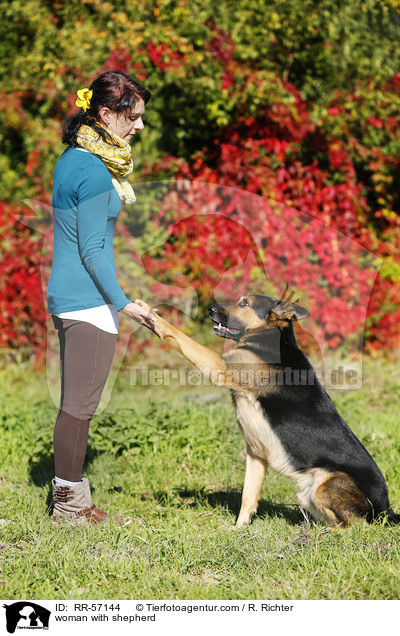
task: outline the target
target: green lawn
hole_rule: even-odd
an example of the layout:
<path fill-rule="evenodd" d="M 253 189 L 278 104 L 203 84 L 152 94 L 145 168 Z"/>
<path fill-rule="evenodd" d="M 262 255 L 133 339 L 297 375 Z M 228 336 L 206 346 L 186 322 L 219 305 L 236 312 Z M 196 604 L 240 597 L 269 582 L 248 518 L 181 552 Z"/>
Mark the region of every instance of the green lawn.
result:
<path fill-rule="evenodd" d="M 236 424 L 228 390 L 212 387 L 174 388 L 129 386 L 129 371 L 121 369 L 107 410 L 93 419 L 86 471 L 97 506 L 126 518 L 126 525 L 77 528 L 53 526 L 47 512 L 52 465 L 52 430 L 57 410 L 49 398 L 44 375 L 34 375 L 25 363 L 0 371 L 1 398 L 0 415 L 1 436 L 0 567 L 1 598 L 15 599 L 138 599 L 143 598 L 202 599 L 400 599 L 400 528 L 361 522 L 347 530 L 332 529 L 306 522 L 298 507 L 292 483 L 274 473 L 267 473 L 257 517 L 246 530 L 236 530 L 234 524 L 239 507 L 244 470 L 244 443 Z M 377 461 L 387 479 L 392 507 L 400 513 L 399 429 L 400 389 L 397 364 L 366 360 L 363 389 L 334 395 L 339 410 Z"/>

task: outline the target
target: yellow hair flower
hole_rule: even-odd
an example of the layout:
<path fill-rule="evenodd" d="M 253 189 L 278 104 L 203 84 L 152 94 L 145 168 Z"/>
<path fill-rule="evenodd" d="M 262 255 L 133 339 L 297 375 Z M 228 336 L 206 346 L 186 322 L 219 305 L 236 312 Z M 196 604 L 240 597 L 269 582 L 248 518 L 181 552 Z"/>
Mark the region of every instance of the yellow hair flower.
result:
<path fill-rule="evenodd" d="M 82 108 L 85 112 L 90 107 L 90 103 L 93 92 L 93 91 L 87 88 L 77 90 L 77 95 L 78 97 L 75 103 L 78 107 Z"/>

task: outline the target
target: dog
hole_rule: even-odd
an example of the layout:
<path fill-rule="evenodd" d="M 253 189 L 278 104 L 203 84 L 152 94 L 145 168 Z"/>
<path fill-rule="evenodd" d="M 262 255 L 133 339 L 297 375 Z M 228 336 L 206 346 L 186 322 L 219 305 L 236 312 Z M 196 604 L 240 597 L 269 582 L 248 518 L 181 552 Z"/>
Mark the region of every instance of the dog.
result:
<path fill-rule="evenodd" d="M 295 482 L 299 504 L 311 513 L 312 517 L 328 525 L 346 527 L 358 519 L 365 519 L 369 522 L 383 517 L 392 523 L 400 523 L 400 515 L 393 512 L 389 502 L 387 485 L 380 470 L 370 455 L 339 414 L 332 400 L 320 383 L 310 362 L 297 344 L 293 323 L 309 316 L 308 310 L 285 296 L 286 290 L 280 299 L 258 294 L 243 296 L 236 303 L 209 306 L 209 314 L 216 335 L 235 341 L 235 345 L 222 356 L 195 341 L 157 314 L 156 324 L 159 335 L 177 349 L 216 385 L 230 387 L 237 419 L 247 445 L 246 468 L 240 513 L 235 524 L 239 527 L 246 526 L 256 512 L 261 489 L 268 466 Z"/>

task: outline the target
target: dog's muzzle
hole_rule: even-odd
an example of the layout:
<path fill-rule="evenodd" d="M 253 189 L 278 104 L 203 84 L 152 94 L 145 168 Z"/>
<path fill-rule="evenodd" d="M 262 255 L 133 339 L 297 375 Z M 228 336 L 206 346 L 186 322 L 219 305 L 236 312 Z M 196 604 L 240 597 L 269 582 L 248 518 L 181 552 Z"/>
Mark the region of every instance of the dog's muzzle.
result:
<path fill-rule="evenodd" d="M 209 315 L 214 324 L 213 327 L 214 331 L 218 336 L 231 339 L 238 340 L 244 331 L 239 324 L 234 323 L 229 319 L 229 315 L 224 308 L 219 305 L 211 305 L 209 308 Z"/>

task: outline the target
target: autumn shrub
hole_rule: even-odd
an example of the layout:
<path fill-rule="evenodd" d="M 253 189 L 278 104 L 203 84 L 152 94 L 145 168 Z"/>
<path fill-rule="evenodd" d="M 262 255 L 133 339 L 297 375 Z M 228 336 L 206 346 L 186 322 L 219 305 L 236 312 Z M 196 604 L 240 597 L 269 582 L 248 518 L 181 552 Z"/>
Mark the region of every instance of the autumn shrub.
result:
<path fill-rule="evenodd" d="M 140 231 L 157 242 L 159 224 L 176 225 L 165 246 L 146 256 L 150 272 L 161 276 L 163 253 L 171 267 L 164 267 L 163 279 L 173 281 L 173 271 L 182 284 L 194 285 L 204 306 L 212 289 L 231 293 L 249 283 L 261 285 L 261 258 L 265 275 L 295 279 L 283 261 L 279 267 L 271 250 L 279 208 L 295 233 L 293 265 L 297 262 L 298 280 L 313 309 L 318 332 L 334 347 L 350 335 L 353 343 L 360 338 L 361 312 L 354 310 L 346 326 L 333 317 L 366 303 L 364 275 L 372 287 L 365 332 L 367 348 L 393 350 L 398 346 L 399 272 L 399 118 L 400 8 L 395 1 L 345 0 L 339 4 L 334 0 L 298 0 L 286 4 L 278 0 L 238 0 L 234 2 L 145 0 L 141 3 L 64 0 L 52 4 L 29 0 L 24 3 L 8 3 L 0 24 L 0 199 L 11 211 L 21 208 L 20 201 L 33 198 L 50 205 L 53 169 L 63 149 L 61 142 L 62 120 L 75 109 L 75 90 L 90 83 L 99 72 L 115 68 L 133 74 L 151 90 L 153 96 L 146 109 L 146 127 L 134 144 L 134 180 L 193 179 L 248 192 L 276 204 L 268 222 L 258 212 L 238 220 L 222 192 L 212 194 L 215 213 L 225 218 L 211 220 L 208 209 L 204 218 L 185 220 L 181 210 L 172 221 L 163 216 L 163 202 L 140 216 Z M 315 245 L 304 255 L 303 229 L 293 210 L 319 221 L 328 229 L 313 238 L 329 245 L 331 226 L 361 247 L 352 251 L 351 263 L 330 248 L 331 259 L 318 256 Z M 5 265 L 0 302 L 6 305 L 7 334 L 20 319 L 11 313 L 20 290 Z M 44 349 L 43 326 L 38 323 L 42 295 L 35 308 L 28 304 L 27 338 Z M 355 282 L 355 302 L 349 299 L 350 287 L 331 285 L 328 303 L 326 274 L 331 266 L 333 276 L 346 271 Z M 13 230 L 8 223 L 3 242 L 4 264 L 18 260 L 22 254 L 7 254 L 16 247 Z M 220 263 L 208 263 L 190 233 L 197 234 L 205 253 L 212 254 L 217 238 Z M 323 274 L 307 287 L 310 253 Z M 124 248 L 121 269 L 129 272 L 135 256 Z M 21 233 L 33 246 L 30 255 L 34 260 L 41 236 Z M 136 237 L 138 222 L 128 217 L 125 231 Z M 188 217 L 204 209 L 198 203 L 195 211 L 189 199 L 184 209 Z M 3 346 L 20 347 L 18 336 L 4 339 Z M 248 269 L 241 264 L 245 252 L 254 265 Z M 237 256 L 226 256 L 233 245 Z M 382 264 L 379 275 L 375 278 L 379 258 Z M 269 291 L 277 287 L 270 280 Z"/>
<path fill-rule="evenodd" d="M 233 266 L 225 252 L 238 244 L 236 233 L 232 229 L 232 220 L 239 222 L 250 234 L 261 254 L 267 276 L 282 287 L 284 280 L 304 292 L 317 325 L 316 333 L 333 349 L 354 335 L 353 344 L 362 341 L 364 325 L 366 320 L 365 343 L 370 350 L 397 348 L 399 341 L 400 294 L 398 284 L 398 253 L 396 249 L 399 239 L 398 215 L 392 210 L 396 196 L 392 183 L 399 164 L 397 157 L 386 150 L 396 143 L 391 111 L 387 112 L 380 125 L 387 133 L 380 146 L 374 146 L 369 136 L 343 140 L 336 132 L 337 123 L 323 126 L 312 121 L 307 105 L 294 87 L 285 82 L 285 90 L 295 98 L 292 105 L 276 102 L 258 118 L 240 118 L 236 125 L 228 128 L 207 152 L 198 152 L 188 163 L 175 158 L 165 158 L 153 170 L 162 174 L 173 169 L 177 179 L 192 179 L 233 188 L 237 186 L 264 198 L 251 206 L 240 193 L 232 196 L 228 202 L 222 187 L 213 193 L 214 200 L 210 202 L 204 192 L 187 206 L 180 204 L 167 244 L 152 266 L 149 259 L 147 266 L 160 274 L 160 261 L 168 265 L 168 277 L 181 266 L 190 271 L 188 279 L 198 278 L 198 288 L 205 302 L 216 283 L 215 262 L 228 268 Z M 371 117 L 369 109 L 357 94 L 359 126 L 364 130 Z M 196 208 L 200 215 L 191 221 L 190 232 L 179 216 Z M 208 216 L 201 216 L 201 210 L 211 209 L 224 215 L 217 224 Z M 376 276 L 378 257 L 390 255 L 392 261 Z M 355 159 L 362 155 L 373 173 L 362 180 L 363 163 Z M 167 210 L 171 222 L 169 201 L 159 212 L 161 219 Z M 243 268 L 240 279 L 245 283 L 249 269 Z M 336 117 L 339 113 L 331 106 L 327 116 Z M 370 157 L 379 155 L 381 162 L 375 165 Z M 381 208 L 371 205 L 376 196 Z M 246 250 L 246 240 L 238 242 Z M 386 93 L 386 103 L 393 103 Z M 393 87 L 397 92 L 397 75 Z"/>

